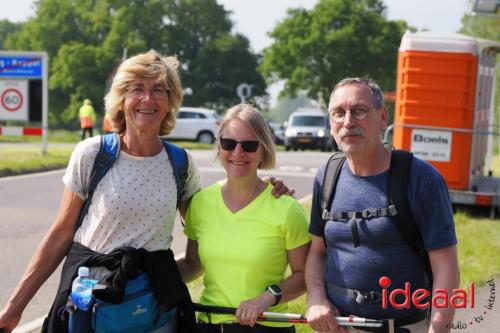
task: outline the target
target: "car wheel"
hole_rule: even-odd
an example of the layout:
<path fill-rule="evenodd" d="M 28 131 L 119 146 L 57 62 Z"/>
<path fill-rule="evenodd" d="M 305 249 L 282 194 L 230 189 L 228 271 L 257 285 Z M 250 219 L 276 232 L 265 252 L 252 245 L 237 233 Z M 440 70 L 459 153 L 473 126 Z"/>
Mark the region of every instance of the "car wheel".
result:
<path fill-rule="evenodd" d="M 289 146 L 285 146 L 285 150 L 288 151 L 292 150 L 291 149 L 291 147 Z"/>
<path fill-rule="evenodd" d="M 205 131 L 198 134 L 197 142 L 203 143 L 210 144 L 214 142 L 214 137 L 212 133 L 208 132 Z"/>

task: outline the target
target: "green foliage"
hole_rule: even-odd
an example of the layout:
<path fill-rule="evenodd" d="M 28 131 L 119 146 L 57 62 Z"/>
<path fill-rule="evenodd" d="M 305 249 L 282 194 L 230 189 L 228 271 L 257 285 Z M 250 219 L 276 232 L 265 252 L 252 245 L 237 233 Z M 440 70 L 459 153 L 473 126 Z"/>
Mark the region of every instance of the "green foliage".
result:
<path fill-rule="evenodd" d="M 4 42 L 8 35 L 12 33 L 16 32 L 21 29 L 21 24 L 17 23 L 10 22 L 9 20 L 0 20 L 0 50 L 3 50 L 4 46 Z"/>
<path fill-rule="evenodd" d="M 291 113 L 297 109 L 301 107 L 313 107 L 312 101 L 306 97 L 303 93 L 299 93 L 296 98 L 291 98 L 287 96 L 282 97 L 278 100 L 276 105 L 269 113 L 269 118 L 279 123 L 284 123 L 282 122 L 287 121 Z"/>
<path fill-rule="evenodd" d="M 232 24 L 225 9 L 214 0 L 133 0 L 129 1 L 109 0 L 40 0 L 35 2 L 36 14 L 17 29 L 5 28 L 0 22 L 0 38 L 7 33 L 5 47 L 12 50 L 44 50 L 48 52 L 50 61 L 49 80 L 49 120 L 51 127 L 78 128 L 77 112 L 84 98 L 90 98 L 97 112 L 102 114 L 104 107 L 103 98 L 106 92 L 106 85 L 126 49 L 129 56 L 152 49 L 165 54 L 176 54 L 182 63 L 181 72 L 184 86 L 192 89 L 195 94 L 186 97 L 184 105 L 217 107 L 223 109 L 239 101 L 234 90 L 240 82 L 252 84 L 255 97 L 264 94 L 266 84 L 257 69 L 258 57 L 250 51 L 248 40 L 244 37 L 231 32 Z"/>
<path fill-rule="evenodd" d="M 312 10 L 298 9 L 290 9 L 286 18 L 269 34 L 275 42 L 264 51 L 264 57 L 260 68 L 265 77 L 272 81 L 286 79 L 284 93 L 293 96 L 304 90 L 310 98 L 327 104 L 331 90 L 336 82 L 345 77 L 362 76 L 369 76 L 376 80 L 385 90 L 394 90 L 397 66 L 397 52 L 401 37 L 408 26 L 404 21 L 390 21 L 385 18 L 385 6 L 381 0 L 320 0 Z"/>
<path fill-rule="evenodd" d="M 184 77 L 184 82 L 196 92 L 191 96 L 186 96 L 186 105 L 198 105 L 203 104 L 203 101 L 210 101 L 210 107 L 220 110 L 230 105 L 236 104 L 240 102 L 239 98 L 236 94 L 236 87 L 241 83 L 252 83 L 252 95 L 257 96 L 265 94 L 265 83 L 263 77 L 257 72 L 253 71 L 258 65 L 256 56 L 248 52 L 249 47 L 249 43 L 248 39 L 241 35 L 231 36 L 233 35 L 225 34 L 214 39 L 212 43 L 208 43 L 201 47 L 188 72 Z"/>

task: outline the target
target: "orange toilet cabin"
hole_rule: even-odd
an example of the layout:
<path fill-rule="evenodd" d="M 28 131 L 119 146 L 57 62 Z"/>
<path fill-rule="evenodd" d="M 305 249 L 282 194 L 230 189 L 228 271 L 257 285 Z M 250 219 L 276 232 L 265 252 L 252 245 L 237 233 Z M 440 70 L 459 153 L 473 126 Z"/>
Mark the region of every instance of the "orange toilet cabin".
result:
<path fill-rule="evenodd" d="M 443 176 L 453 197 L 453 190 L 462 195 L 462 191 L 475 192 L 474 197 L 466 199 L 455 198 L 455 201 L 476 201 L 477 193 L 494 193 L 498 197 L 500 193 L 500 178 L 496 184 L 485 173 L 487 156 L 491 159 L 492 133 L 499 130 L 493 126 L 493 109 L 496 53 L 500 51 L 500 43 L 457 34 L 441 34 L 429 32 L 405 33 L 402 39 L 399 51 L 395 113 L 393 128 L 393 144 L 396 148 L 410 151 L 435 166 Z"/>

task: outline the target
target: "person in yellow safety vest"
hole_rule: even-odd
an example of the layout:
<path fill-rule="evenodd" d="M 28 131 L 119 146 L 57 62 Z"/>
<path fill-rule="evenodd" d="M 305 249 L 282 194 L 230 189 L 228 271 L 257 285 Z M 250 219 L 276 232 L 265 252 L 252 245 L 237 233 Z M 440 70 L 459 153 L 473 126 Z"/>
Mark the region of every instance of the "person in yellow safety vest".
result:
<path fill-rule="evenodd" d="M 92 104 L 89 99 L 85 99 L 83 105 L 80 107 L 79 112 L 80 125 L 82 130 L 82 140 L 84 140 L 87 132 L 89 133 L 89 137 L 93 137 L 93 127 L 96 121 L 96 116 L 95 111 L 91 104 Z"/>
<path fill-rule="evenodd" d="M 110 133 L 113 132 L 112 126 L 111 124 L 111 120 L 108 114 L 109 113 L 105 113 L 103 120 L 103 127 L 102 129 L 104 134 Z"/>

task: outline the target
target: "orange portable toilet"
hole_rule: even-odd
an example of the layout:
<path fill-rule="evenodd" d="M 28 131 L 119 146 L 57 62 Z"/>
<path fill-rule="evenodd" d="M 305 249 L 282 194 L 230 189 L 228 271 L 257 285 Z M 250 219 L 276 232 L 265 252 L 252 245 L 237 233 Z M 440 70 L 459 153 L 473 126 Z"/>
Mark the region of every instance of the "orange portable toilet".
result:
<path fill-rule="evenodd" d="M 397 148 L 411 151 L 417 156 L 433 164 L 442 174 L 450 189 L 461 190 L 475 190 L 475 182 L 485 174 L 485 160 L 488 148 L 488 138 L 492 109 L 495 56 L 500 49 L 500 42 L 482 40 L 459 34 L 439 34 L 430 32 L 406 33 L 402 38 L 398 58 L 398 69 L 393 144 Z"/>

